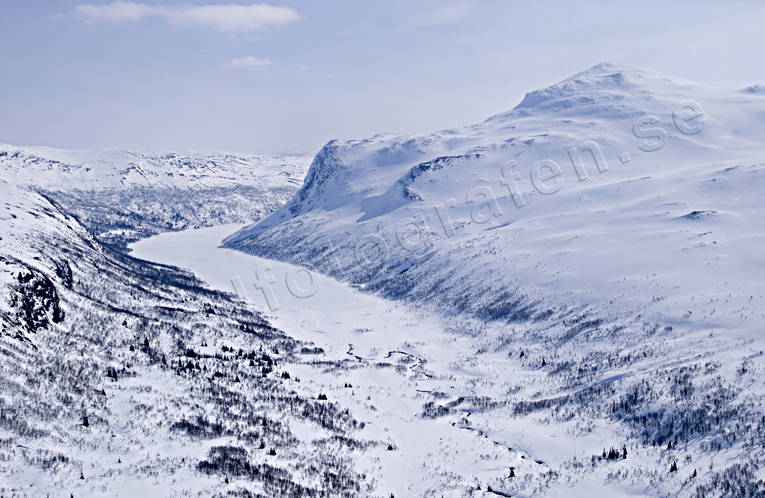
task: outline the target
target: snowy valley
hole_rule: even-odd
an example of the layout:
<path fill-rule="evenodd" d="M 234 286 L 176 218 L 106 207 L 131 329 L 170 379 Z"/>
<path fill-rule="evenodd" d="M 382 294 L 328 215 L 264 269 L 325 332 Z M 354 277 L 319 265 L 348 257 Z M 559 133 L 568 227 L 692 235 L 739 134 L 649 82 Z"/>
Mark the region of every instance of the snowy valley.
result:
<path fill-rule="evenodd" d="M 61 150 L 0 145 L 2 203 L 0 245 L 0 494 L 4 496 L 394 496 L 589 496 L 604 489 L 617 496 L 698 495 L 765 495 L 765 391 L 760 377 L 765 367 L 765 224 L 761 204 L 765 183 L 765 100 L 761 92 L 724 90 L 605 62 L 548 87 L 528 93 L 518 106 L 476 125 L 419 136 L 379 135 L 363 140 L 333 140 L 310 158 Z"/>

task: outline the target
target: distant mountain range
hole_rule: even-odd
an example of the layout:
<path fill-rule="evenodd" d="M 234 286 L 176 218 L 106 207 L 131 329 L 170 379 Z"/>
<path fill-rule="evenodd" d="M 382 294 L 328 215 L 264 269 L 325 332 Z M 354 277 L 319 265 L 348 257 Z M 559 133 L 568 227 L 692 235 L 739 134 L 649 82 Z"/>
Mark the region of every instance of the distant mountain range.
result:
<path fill-rule="evenodd" d="M 73 214 L 101 241 L 124 248 L 126 243 L 163 231 L 230 223 L 243 223 L 257 221 L 285 202 L 301 184 L 310 158 L 300 156 L 271 157 L 267 156 L 223 154 L 153 154 L 124 150 L 62 150 L 39 147 L 17 147 L 0 144 L 0 168 L 6 181 L 34 188 Z"/>

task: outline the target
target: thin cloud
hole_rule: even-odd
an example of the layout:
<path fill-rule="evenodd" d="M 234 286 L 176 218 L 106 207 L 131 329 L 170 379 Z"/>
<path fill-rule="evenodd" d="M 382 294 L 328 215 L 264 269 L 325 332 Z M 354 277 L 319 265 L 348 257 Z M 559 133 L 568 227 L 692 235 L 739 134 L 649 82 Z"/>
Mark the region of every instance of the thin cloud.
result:
<path fill-rule="evenodd" d="M 261 67 L 270 65 L 271 63 L 269 59 L 262 59 L 252 56 L 245 56 L 247 57 L 233 59 L 224 65 L 227 68 L 244 68 Z"/>
<path fill-rule="evenodd" d="M 163 8 L 159 7 L 151 6 L 125 1 L 116 1 L 104 5 L 84 4 L 75 6 L 75 11 L 82 17 L 92 21 L 102 20 L 113 21 L 136 21 L 144 17 L 155 15 L 162 15 Z"/>
<path fill-rule="evenodd" d="M 414 24 L 422 26 L 432 26 L 452 23 L 459 20 L 465 16 L 472 6 L 466 2 L 454 3 L 456 4 L 447 5 L 431 10 L 418 16 L 414 20 Z"/>
<path fill-rule="evenodd" d="M 104 5 L 82 4 L 75 7 L 76 14 L 90 22 L 103 21 L 136 21 L 149 17 L 157 17 L 162 18 L 172 25 L 195 27 L 210 27 L 223 31 L 232 31 L 241 32 L 262 30 L 269 27 L 287 24 L 298 19 L 297 11 L 287 7 L 279 7 L 266 4 L 234 5 L 230 4 L 191 6 L 186 5 L 166 6 L 154 6 L 134 2 L 117 0 Z"/>

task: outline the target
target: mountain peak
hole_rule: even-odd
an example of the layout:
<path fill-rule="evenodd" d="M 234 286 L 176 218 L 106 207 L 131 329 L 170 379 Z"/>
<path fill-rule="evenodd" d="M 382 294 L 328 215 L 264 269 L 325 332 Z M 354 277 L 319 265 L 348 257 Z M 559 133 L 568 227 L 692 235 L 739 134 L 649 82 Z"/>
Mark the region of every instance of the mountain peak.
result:
<path fill-rule="evenodd" d="M 527 93 L 522 101 L 515 109 L 526 109 L 535 108 L 541 110 L 560 110 L 582 104 L 595 103 L 595 93 L 614 92 L 622 93 L 628 89 L 635 86 L 637 82 L 645 76 L 645 72 L 637 69 L 619 65 L 609 62 L 602 62 L 588 69 L 547 87 Z M 570 98 L 576 94 L 577 98 Z"/>
<path fill-rule="evenodd" d="M 765 95 L 765 85 L 761 84 L 755 84 L 742 89 L 741 91 L 745 93 L 756 94 L 761 94 Z"/>
<path fill-rule="evenodd" d="M 635 68 L 628 66 L 617 64 L 612 61 L 604 61 L 574 75 L 568 79 L 585 76 L 594 76 L 612 73 L 643 73 L 642 69 Z"/>

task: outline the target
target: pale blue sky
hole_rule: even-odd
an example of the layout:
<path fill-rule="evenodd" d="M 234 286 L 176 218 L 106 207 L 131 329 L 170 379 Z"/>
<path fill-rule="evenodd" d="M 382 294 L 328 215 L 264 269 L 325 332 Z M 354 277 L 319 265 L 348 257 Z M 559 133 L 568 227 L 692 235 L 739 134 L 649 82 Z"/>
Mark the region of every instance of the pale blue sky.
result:
<path fill-rule="evenodd" d="M 761 2 L 648 2 L 390 1 L 386 2 L 289 0 L 266 7 L 251 2 L 199 0 L 114 2 L 93 0 L 24 1 L 0 0 L 0 143 L 65 147 L 126 147 L 171 150 L 211 150 L 274 153 L 292 151 L 314 152 L 331 138 L 360 138 L 379 132 L 425 132 L 477 122 L 515 106 L 526 91 L 545 86 L 604 60 L 660 71 L 709 84 L 734 88 L 765 82 L 765 39 L 761 27 L 765 21 L 765 5 Z"/>

